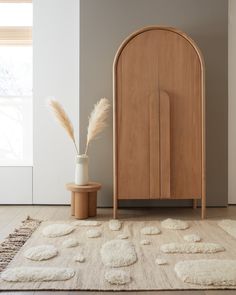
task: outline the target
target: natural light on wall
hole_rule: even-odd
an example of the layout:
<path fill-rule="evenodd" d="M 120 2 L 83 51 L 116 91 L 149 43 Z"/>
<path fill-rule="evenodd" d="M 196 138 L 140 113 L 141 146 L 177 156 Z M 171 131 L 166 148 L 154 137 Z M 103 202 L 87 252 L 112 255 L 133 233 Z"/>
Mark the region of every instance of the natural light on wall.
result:
<path fill-rule="evenodd" d="M 22 3 L 25 1 L 11 1 L 14 3 L 4 3 L 1 0 L 0 7 L 0 166 L 32 166 L 33 143 L 32 136 L 32 3 Z"/>

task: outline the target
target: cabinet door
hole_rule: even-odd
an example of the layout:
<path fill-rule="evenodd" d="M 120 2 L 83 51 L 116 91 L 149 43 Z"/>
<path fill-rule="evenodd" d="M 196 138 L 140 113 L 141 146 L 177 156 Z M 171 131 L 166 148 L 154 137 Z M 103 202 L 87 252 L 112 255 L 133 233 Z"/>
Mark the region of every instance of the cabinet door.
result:
<path fill-rule="evenodd" d="M 115 78 L 116 88 L 116 137 L 115 141 L 116 147 L 116 151 L 117 195 L 119 199 L 144 199 L 152 197 L 158 198 L 160 194 L 160 190 L 159 185 L 160 181 L 159 168 L 159 100 L 158 69 L 157 40 L 153 39 L 153 33 L 150 31 L 145 33 L 137 35 L 126 45 L 118 59 Z"/>
<path fill-rule="evenodd" d="M 180 34 L 166 30 L 155 30 L 155 35 L 158 40 L 157 47 L 158 58 L 159 84 L 160 89 L 165 91 L 169 94 L 170 108 L 170 197 L 179 199 L 196 198 L 200 198 L 201 194 L 201 177 L 202 169 L 201 165 L 202 149 L 202 77 L 201 66 L 199 57 L 196 51 L 189 41 Z"/>

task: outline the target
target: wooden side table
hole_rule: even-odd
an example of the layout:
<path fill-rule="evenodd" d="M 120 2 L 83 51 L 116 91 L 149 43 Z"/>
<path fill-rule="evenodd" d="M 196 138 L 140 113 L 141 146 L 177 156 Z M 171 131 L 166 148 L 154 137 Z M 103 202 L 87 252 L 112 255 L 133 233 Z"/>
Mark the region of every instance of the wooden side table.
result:
<path fill-rule="evenodd" d="M 73 184 L 75 183 L 70 183 L 66 184 L 66 186 L 67 190 L 71 191 L 71 215 L 78 219 L 87 219 L 85 218 L 96 216 L 97 212 L 97 191 L 101 188 L 101 184 L 99 183 L 93 182 L 89 182 L 89 184 L 87 185 L 82 185 L 84 186 Z"/>

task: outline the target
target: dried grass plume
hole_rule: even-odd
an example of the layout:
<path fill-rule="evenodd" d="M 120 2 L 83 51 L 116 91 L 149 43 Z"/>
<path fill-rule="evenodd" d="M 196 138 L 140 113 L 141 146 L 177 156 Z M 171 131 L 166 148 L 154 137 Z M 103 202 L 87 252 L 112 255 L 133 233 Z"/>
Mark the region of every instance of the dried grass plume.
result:
<path fill-rule="evenodd" d="M 86 145 L 85 154 L 87 154 L 89 145 L 91 141 L 95 139 L 98 135 L 98 134 L 102 132 L 106 126 L 106 122 L 110 106 L 109 101 L 107 98 L 101 98 L 99 102 L 95 105 L 93 110 L 90 115 L 89 120 L 89 122 L 87 134 L 87 141 Z"/>
<path fill-rule="evenodd" d="M 54 100 L 50 100 L 49 102 L 49 106 L 50 106 L 56 118 L 59 123 L 66 131 L 69 136 L 72 140 L 74 144 L 76 151 L 77 155 L 79 155 L 79 154 L 75 138 L 74 133 L 74 129 L 72 124 L 68 116 L 63 108 L 58 101 Z"/>

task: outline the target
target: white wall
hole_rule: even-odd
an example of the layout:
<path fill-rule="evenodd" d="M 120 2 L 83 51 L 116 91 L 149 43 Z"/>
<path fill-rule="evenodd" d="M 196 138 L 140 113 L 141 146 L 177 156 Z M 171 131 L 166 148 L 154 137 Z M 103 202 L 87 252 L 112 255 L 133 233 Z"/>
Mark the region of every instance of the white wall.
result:
<path fill-rule="evenodd" d="M 0 204 L 32 204 L 32 167 L 0 167 Z"/>
<path fill-rule="evenodd" d="M 33 0 L 34 12 L 33 36 L 34 56 L 34 83 L 33 87 L 34 91 L 34 157 L 33 180 L 33 204 L 61 204 L 68 203 L 69 199 L 69 194 L 65 189 L 65 182 L 73 181 L 74 177 L 75 154 L 72 144 L 62 128 L 54 121 L 46 106 L 46 100 L 49 96 L 54 97 L 61 102 L 67 111 L 77 130 L 79 122 L 78 116 L 79 112 L 79 79 L 78 75 L 79 71 L 79 0 Z"/>
<path fill-rule="evenodd" d="M 229 29 L 228 33 L 229 41 L 229 69 L 228 67 L 229 75 L 229 90 L 228 113 L 228 129 L 229 127 L 228 133 L 229 137 L 228 146 L 228 188 L 229 204 L 236 204 L 236 0 L 229 0 Z"/>

